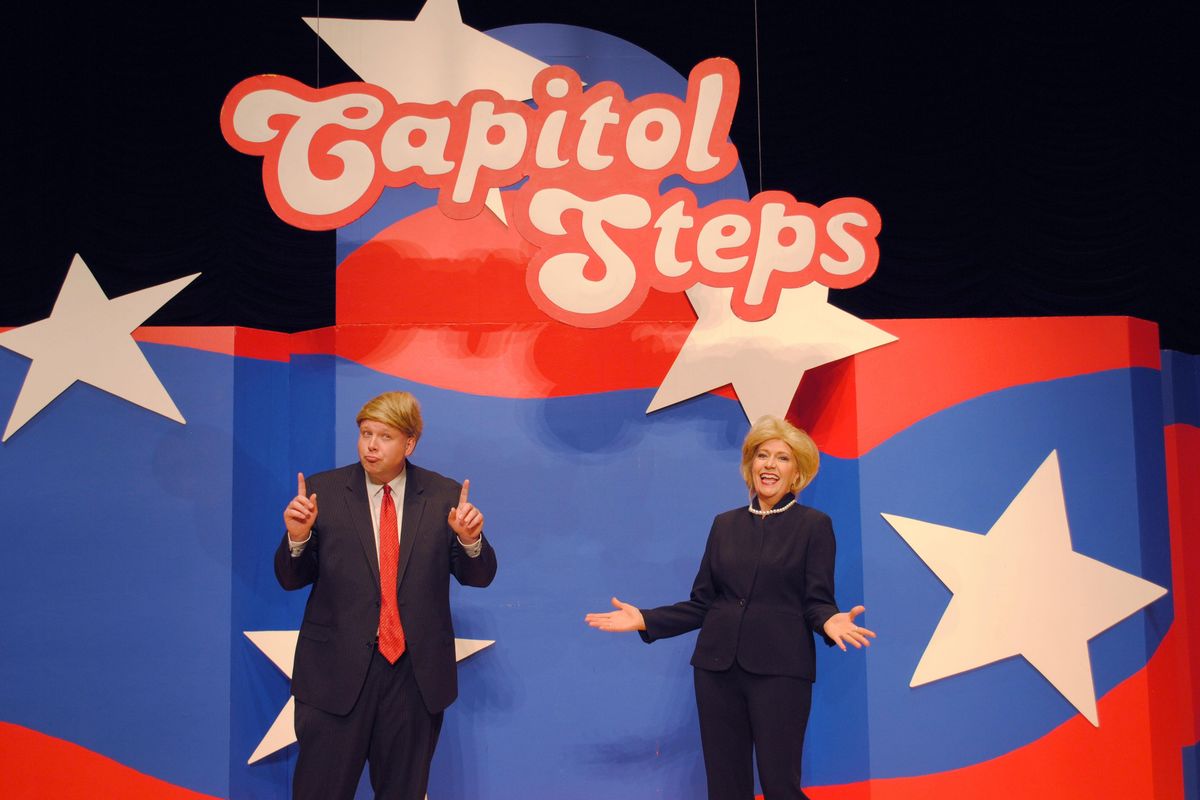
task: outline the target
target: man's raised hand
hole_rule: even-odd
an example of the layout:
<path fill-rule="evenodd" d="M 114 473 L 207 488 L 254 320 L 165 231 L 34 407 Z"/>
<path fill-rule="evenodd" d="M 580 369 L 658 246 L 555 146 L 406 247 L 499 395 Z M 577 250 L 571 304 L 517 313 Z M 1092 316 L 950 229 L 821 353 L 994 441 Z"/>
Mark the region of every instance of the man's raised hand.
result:
<path fill-rule="evenodd" d="M 475 542 L 480 538 L 484 519 L 483 514 L 468 501 L 469 487 L 469 480 L 464 480 L 460 494 L 458 505 L 450 509 L 448 516 L 448 524 L 462 542 L 469 544 Z"/>
<path fill-rule="evenodd" d="M 306 541 L 317 518 L 318 512 L 316 492 L 308 496 L 305 479 L 303 473 L 298 473 L 298 484 L 297 495 L 286 507 L 283 514 L 286 529 L 290 540 L 296 542 Z"/>

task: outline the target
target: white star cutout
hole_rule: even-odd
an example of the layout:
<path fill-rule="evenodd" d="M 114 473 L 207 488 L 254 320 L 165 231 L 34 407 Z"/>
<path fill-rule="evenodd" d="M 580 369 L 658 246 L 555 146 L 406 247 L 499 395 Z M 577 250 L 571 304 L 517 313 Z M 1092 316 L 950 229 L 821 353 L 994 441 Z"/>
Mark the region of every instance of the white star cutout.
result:
<path fill-rule="evenodd" d="M 245 631 L 244 635 L 253 643 L 291 680 L 299 630 L 285 631 Z M 290 697 L 247 762 L 252 764 L 296 742 L 294 723 L 295 697 Z M 494 640 L 480 640 L 455 638 L 456 662 L 460 662 L 472 655 L 494 644 Z"/>
<path fill-rule="evenodd" d="M 428 0 L 414 21 L 363 20 L 311 17 L 303 19 L 332 50 L 365 81 L 389 90 L 398 102 L 436 103 L 443 101 L 458 102 L 469 90 L 491 89 L 507 99 L 524 101 L 532 97 L 532 80 L 547 64 L 463 23 L 456 0 Z"/>
<path fill-rule="evenodd" d="M 199 275 L 199 273 L 112 299 L 107 298 L 80 255 L 75 255 L 49 318 L 0 334 L 0 345 L 32 360 L 3 436 L 4 442 L 76 381 L 81 381 L 178 422 L 186 422 L 131 335 L 134 330 Z"/>
<path fill-rule="evenodd" d="M 524 101 L 531 98 L 533 79 L 547 64 L 463 23 L 457 0 L 428 0 L 414 21 L 403 21 L 303 18 L 313 30 L 362 80 L 389 90 L 398 102 L 436 103 L 443 101 L 456 102 L 473 89 L 491 89 L 506 99 Z M 498 189 L 488 191 L 485 204 L 502 222 L 506 220 Z"/>
<path fill-rule="evenodd" d="M 1050 454 L 985 536 L 890 514 L 882 515 L 953 594 L 909 684 L 912 688 L 1020 654 L 1095 726 L 1099 724 L 1088 644 L 1092 638 L 1166 594 L 1165 588 L 1072 551 L 1057 451 Z"/>
<path fill-rule="evenodd" d="M 731 383 L 748 419 L 755 420 L 766 414 L 784 417 L 805 371 L 896 340 L 898 338 L 827 303 L 828 287 L 814 283 L 801 287 L 782 290 L 776 314 L 760 322 L 747 322 L 736 316 L 730 308 L 732 289 L 697 285 L 687 290 L 687 296 L 699 318 L 646 412 L 648 413 Z"/>

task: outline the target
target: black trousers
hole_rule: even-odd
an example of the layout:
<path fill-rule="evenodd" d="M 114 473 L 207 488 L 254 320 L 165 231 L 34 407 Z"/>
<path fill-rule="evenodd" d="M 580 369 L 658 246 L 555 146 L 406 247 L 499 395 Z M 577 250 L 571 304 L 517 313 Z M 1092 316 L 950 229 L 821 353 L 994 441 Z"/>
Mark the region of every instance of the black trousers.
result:
<path fill-rule="evenodd" d="M 716 672 L 695 668 L 694 679 L 709 800 L 752 800 L 754 793 L 753 763 L 756 759 L 765 800 L 807 800 L 800 783 L 801 761 L 805 731 L 811 706 L 812 682 L 801 678 L 750 674 L 735 663 L 728 671 Z"/>
<path fill-rule="evenodd" d="M 293 781 L 293 797 L 297 800 L 352 800 L 365 764 L 369 763 L 371 783 L 377 800 L 424 800 L 429 777 L 430 766 L 442 724 L 443 713 L 430 714 L 425 707 L 412 672 L 411 661 L 407 654 L 391 665 L 376 649 L 363 688 L 353 709 L 346 715 L 335 715 L 296 701 L 295 724 L 299 750 Z"/>

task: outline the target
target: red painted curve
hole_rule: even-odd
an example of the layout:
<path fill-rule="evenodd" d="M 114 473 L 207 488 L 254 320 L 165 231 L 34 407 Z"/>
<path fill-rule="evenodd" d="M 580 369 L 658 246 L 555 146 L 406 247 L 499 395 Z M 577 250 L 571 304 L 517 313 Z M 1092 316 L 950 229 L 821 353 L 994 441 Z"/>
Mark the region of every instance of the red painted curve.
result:
<path fill-rule="evenodd" d="M 186 789 L 142 773 L 83 747 L 15 724 L 0 722 L 0 773 L 4 800 L 71 800 L 106 797 L 127 800 L 201 800 L 214 797 Z"/>
<path fill-rule="evenodd" d="M 1074 318 L 938 320 L 889 320 L 874 323 L 900 337 L 897 342 L 808 372 L 793 400 L 787 417 L 810 432 L 824 453 L 841 458 L 856 458 L 916 422 L 966 400 L 1009 387 L 1108 370 L 1139 367 L 1160 368 L 1156 325 L 1128 318 Z M 297 354 L 331 354 L 414 382 L 469 393 L 503 397 L 542 398 L 657 387 L 673 361 L 691 326 L 677 321 L 628 321 L 609 329 L 585 330 L 543 319 L 534 321 L 349 324 L 292 335 L 235 328 L 141 328 L 134 334 L 139 341 L 188 347 L 244 357 L 284 361 Z"/>

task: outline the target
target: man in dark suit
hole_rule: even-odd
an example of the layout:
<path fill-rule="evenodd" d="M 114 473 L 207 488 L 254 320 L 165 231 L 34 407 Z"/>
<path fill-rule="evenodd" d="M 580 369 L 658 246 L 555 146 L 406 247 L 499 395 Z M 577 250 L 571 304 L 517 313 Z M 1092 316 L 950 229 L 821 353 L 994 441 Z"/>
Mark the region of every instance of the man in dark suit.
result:
<path fill-rule="evenodd" d="M 357 415 L 359 463 L 298 480 L 298 494 L 284 510 L 286 534 L 275 555 L 275 574 L 285 590 L 312 586 L 300 631 L 293 673 L 299 753 L 294 776 L 294 797 L 327 800 L 353 797 L 365 761 L 369 763 L 371 783 L 379 800 L 423 800 L 445 708 L 457 697 L 457 674 L 449 598 L 449 575 L 465 585 L 486 587 L 497 572 L 495 552 L 482 535 L 483 514 L 468 501 L 469 481 L 462 484 L 407 462 L 423 430 L 419 404 L 408 392 L 388 392 L 368 402 Z"/>

